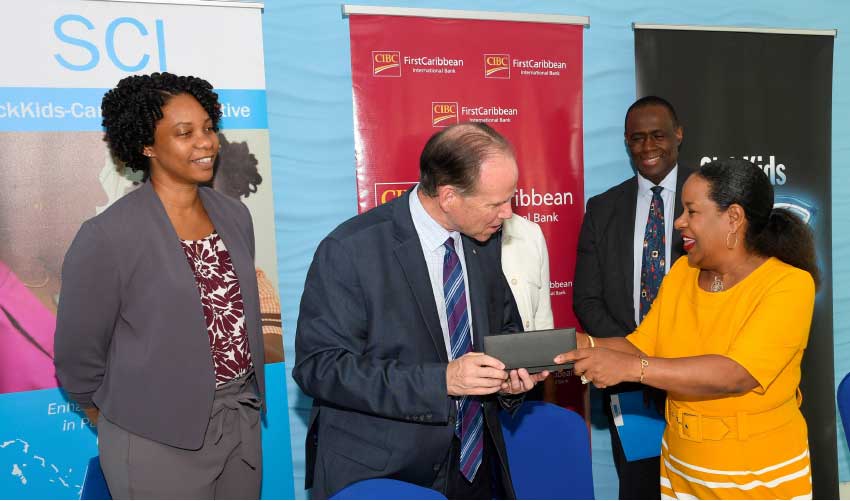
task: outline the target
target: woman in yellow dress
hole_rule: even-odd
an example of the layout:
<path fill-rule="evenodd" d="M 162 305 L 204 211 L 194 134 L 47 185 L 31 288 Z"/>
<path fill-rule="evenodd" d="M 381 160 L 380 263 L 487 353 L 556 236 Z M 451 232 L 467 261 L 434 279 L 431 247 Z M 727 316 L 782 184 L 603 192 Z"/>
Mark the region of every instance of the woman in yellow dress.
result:
<path fill-rule="evenodd" d="M 773 208 L 773 189 L 764 174 L 749 161 L 723 160 L 706 164 L 685 183 L 682 193 L 684 212 L 673 224 L 681 232 L 688 255 L 674 263 L 644 321 L 628 337 L 599 339 L 580 334 L 578 350 L 556 356 L 556 364 L 574 360 L 577 375 L 601 388 L 625 381 L 637 381 L 668 391 L 660 476 L 662 499 L 811 499 L 812 489 L 806 422 L 799 410 L 800 363 L 807 344 L 818 278 L 812 235 L 805 223 L 788 211 Z"/>

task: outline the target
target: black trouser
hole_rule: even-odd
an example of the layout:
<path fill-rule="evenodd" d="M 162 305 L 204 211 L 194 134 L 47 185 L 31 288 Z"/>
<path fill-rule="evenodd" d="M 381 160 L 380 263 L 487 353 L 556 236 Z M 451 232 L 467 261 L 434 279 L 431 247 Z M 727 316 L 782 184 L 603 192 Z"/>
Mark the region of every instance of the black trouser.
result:
<path fill-rule="evenodd" d="M 610 404 L 610 395 L 621 392 L 648 389 L 645 385 L 618 385 L 615 392 L 609 389 L 603 390 L 603 407 L 608 420 L 614 462 L 619 480 L 619 499 L 623 500 L 640 499 L 660 499 L 660 458 L 656 457 L 632 461 L 627 461 L 616 429 Z M 654 398 L 660 398 L 656 390 L 649 388 L 653 393 Z"/>
<path fill-rule="evenodd" d="M 443 467 L 447 468 L 445 496 L 449 499 L 504 499 L 504 490 L 501 483 L 500 464 L 495 447 L 489 434 L 485 428 L 483 435 L 484 445 L 482 457 L 482 462 L 472 482 L 468 481 L 460 471 L 459 465 L 461 444 L 457 437 L 453 438 L 448 463 Z"/>

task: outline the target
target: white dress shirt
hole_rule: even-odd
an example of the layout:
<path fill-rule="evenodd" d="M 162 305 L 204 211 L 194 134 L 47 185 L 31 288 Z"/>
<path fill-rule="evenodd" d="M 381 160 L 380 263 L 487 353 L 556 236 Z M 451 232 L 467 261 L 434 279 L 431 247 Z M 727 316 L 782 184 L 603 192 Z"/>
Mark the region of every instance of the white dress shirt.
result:
<path fill-rule="evenodd" d="M 653 182 L 645 178 L 638 173 L 637 178 L 638 185 L 635 217 L 633 247 L 633 295 L 635 318 L 636 325 L 640 323 L 640 290 L 643 244 L 648 216 L 653 194 L 651 189 L 655 186 Z M 673 229 L 673 220 L 675 212 L 675 202 L 678 166 L 675 166 L 659 184 L 662 188 L 661 196 L 664 206 L 665 254 L 664 266 L 665 274 L 669 271 L 671 264 L 671 244 Z"/>
<path fill-rule="evenodd" d="M 454 244 L 463 272 L 470 332 L 470 341 L 473 342 L 472 315 L 468 278 L 461 236 L 459 232 L 446 230 L 429 215 L 423 206 L 418 196 L 418 184 L 416 189 L 412 192 L 409 198 L 410 210 L 414 226 L 420 241 L 428 270 L 446 349 L 449 361 L 453 360 L 447 318 L 443 285 L 443 263 L 446 251 L 444 244 L 449 237 L 454 238 Z"/>

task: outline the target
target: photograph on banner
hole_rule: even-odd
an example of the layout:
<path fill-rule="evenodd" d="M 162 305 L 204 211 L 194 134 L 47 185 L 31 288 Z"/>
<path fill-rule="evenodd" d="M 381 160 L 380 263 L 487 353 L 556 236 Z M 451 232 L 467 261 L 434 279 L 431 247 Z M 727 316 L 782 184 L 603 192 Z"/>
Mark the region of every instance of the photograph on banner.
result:
<path fill-rule="evenodd" d="M 53 338 L 59 294 L 61 267 L 65 253 L 82 222 L 96 215 L 98 206 L 106 204 L 108 199 L 99 181 L 105 150 L 101 134 L 93 132 L 58 133 L 2 132 L 0 136 L 0 271 L 0 324 L 3 345 L 0 354 L 0 394 L 57 387 L 53 364 Z"/>
<path fill-rule="evenodd" d="M 572 287 L 578 234 L 584 207 L 584 182 L 582 138 L 582 25 L 551 22 L 524 22 L 369 15 L 350 15 L 351 63 L 353 84 L 356 175 L 359 213 L 402 195 L 418 179 L 420 154 L 429 137 L 450 125 L 467 122 L 484 122 L 511 141 L 519 168 L 519 179 L 512 203 L 516 217 L 524 217 L 541 228 L 549 253 L 549 291 L 555 327 L 578 327 L 572 308 Z M 550 382 L 550 399 L 583 413 L 586 401 L 580 384 L 570 385 L 570 378 L 560 374 L 552 378 L 562 396 L 556 396 Z"/>
<path fill-rule="evenodd" d="M 278 282 L 274 218 L 274 208 L 271 184 L 271 159 L 267 129 L 248 130 L 233 129 L 219 133 L 221 148 L 214 169 L 213 187 L 218 191 L 241 200 L 249 209 L 253 217 L 256 252 L 255 263 L 259 289 L 265 347 L 266 363 L 280 362 L 284 361 Z"/>
<path fill-rule="evenodd" d="M 634 29 L 637 96 L 658 95 L 673 103 L 686 134 L 679 156 L 680 163 L 694 169 L 718 159 L 735 158 L 746 160 L 758 166 L 774 188 L 774 207 L 787 209 L 808 224 L 813 234 L 821 283 L 816 296 L 810 336 L 803 360 L 800 388 L 804 397 L 800 408 L 811 430 L 820 430 L 809 435 L 815 498 L 835 498 L 838 494 L 837 486 L 835 400 L 835 380 L 838 375 L 834 374 L 832 308 L 831 122 L 834 31 L 818 30 L 767 33 L 750 31 L 746 28 L 681 30 L 638 26 Z"/>

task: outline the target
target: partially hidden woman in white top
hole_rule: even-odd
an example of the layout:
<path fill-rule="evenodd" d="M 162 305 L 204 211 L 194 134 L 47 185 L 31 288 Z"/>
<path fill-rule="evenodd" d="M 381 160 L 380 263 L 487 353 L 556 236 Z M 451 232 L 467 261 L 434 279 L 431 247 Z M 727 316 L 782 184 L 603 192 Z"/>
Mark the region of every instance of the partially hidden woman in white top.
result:
<path fill-rule="evenodd" d="M 514 213 L 514 215 L 503 223 L 502 234 L 502 268 L 516 301 L 523 323 L 524 331 L 552 329 L 554 325 L 550 298 L 549 275 L 549 261 L 546 243 L 540 226 Z"/>

